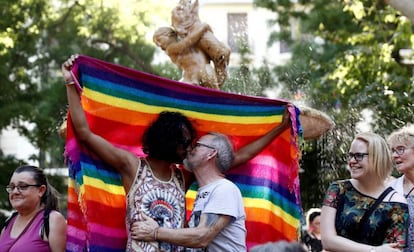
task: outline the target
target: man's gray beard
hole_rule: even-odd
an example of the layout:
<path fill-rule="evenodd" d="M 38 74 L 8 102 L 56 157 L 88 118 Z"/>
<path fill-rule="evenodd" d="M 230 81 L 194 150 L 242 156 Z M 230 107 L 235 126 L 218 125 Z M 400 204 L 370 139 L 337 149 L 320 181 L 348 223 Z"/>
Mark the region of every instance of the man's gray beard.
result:
<path fill-rule="evenodd" d="M 183 160 L 184 168 L 186 170 L 190 172 L 193 172 L 193 167 L 191 163 L 189 162 L 187 158 Z"/>

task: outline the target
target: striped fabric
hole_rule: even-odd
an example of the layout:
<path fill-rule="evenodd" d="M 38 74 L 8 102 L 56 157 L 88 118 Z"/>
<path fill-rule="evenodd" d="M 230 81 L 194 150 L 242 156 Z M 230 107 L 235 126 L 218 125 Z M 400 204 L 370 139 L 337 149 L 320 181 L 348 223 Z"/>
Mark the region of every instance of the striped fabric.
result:
<path fill-rule="evenodd" d="M 232 140 L 236 150 L 280 124 L 287 101 L 239 95 L 203 88 L 166 79 L 85 56 L 79 56 L 73 68 L 72 73 L 80 92 L 82 89 L 82 104 L 92 131 L 102 136 L 113 144 L 142 156 L 141 143 L 141 135 L 149 123 L 155 119 L 159 112 L 166 110 L 182 112 L 192 120 L 200 136 L 210 131 L 217 131 L 228 135 Z M 300 125 L 297 119 L 299 111 L 293 107 L 291 111 L 292 129 L 284 132 L 250 162 L 229 172 L 228 178 L 238 185 L 243 194 L 246 214 L 247 241 L 248 247 L 264 242 L 282 240 L 296 240 L 301 217 L 301 212 L 298 177 L 298 161 L 299 157 L 298 136 Z M 120 179 L 120 175 L 97 158 L 91 151 L 79 144 L 68 117 L 66 151 L 69 161 L 68 222 L 67 251 L 82 251 L 86 248 L 90 251 L 124 251 L 126 241 L 125 218 L 125 194 Z M 187 194 L 187 208 L 191 211 L 197 189 L 194 184 Z"/>

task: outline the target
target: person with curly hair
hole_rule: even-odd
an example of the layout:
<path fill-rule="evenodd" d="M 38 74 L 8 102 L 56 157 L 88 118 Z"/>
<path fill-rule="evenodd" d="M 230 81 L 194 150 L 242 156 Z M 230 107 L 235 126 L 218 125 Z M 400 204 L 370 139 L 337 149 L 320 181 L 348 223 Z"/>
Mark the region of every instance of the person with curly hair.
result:
<path fill-rule="evenodd" d="M 182 247 L 166 242 L 148 242 L 132 239 L 130 231 L 132 224 L 140 219 L 140 213 L 144 213 L 158 222 L 160 226 L 175 228 L 182 228 L 185 224 L 185 193 L 195 179 L 193 174 L 178 167 L 187 155 L 188 149 L 196 138 L 196 130 L 188 118 L 179 112 L 169 111 L 161 112 L 155 121 L 145 131 L 142 140 L 145 157 L 138 157 L 133 153 L 115 146 L 105 139 L 92 131 L 89 127 L 85 114 L 80 101 L 80 95 L 74 84 L 70 70 L 78 56 L 74 55 L 62 64 L 62 73 L 65 80 L 71 120 L 76 135 L 80 142 L 92 150 L 101 160 L 110 165 L 120 173 L 122 182 L 127 196 L 127 204 L 126 227 L 128 235 L 126 251 L 183 251 Z M 286 108 L 282 123 L 272 129 L 268 133 L 242 148 L 235 154 L 235 158 L 230 167 L 236 167 L 248 161 L 260 152 L 276 137 L 290 126 L 289 115 Z"/>
<path fill-rule="evenodd" d="M 225 178 L 224 174 L 229 170 L 234 158 L 234 154 L 233 147 L 229 139 L 224 135 L 216 132 L 212 132 L 203 136 L 191 147 L 184 162 L 185 169 L 194 173 L 198 183 L 198 190 L 192 213 L 191 214 L 188 228 L 181 228 L 177 229 L 162 227 L 156 222 L 150 218 L 144 216 L 144 221 L 135 222 L 132 228 L 132 237 L 136 239 L 142 239 L 148 241 L 163 241 L 187 247 L 186 252 L 219 251 L 228 251 L 241 252 L 246 251 L 246 239 L 245 214 L 242 196 L 239 188 L 232 182 Z"/>

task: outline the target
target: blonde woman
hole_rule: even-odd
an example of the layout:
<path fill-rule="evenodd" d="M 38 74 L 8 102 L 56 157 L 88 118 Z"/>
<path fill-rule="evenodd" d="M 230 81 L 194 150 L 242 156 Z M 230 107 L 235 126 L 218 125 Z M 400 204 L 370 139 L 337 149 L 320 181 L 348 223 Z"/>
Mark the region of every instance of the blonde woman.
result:
<path fill-rule="evenodd" d="M 391 154 L 386 142 L 382 137 L 374 133 L 367 132 L 356 135 L 350 147 L 348 155 L 348 162 L 351 179 L 332 182 L 328 189 L 324 200 L 321 215 L 321 236 L 324 249 L 331 252 L 345 251 L 350 252 L 400 251 L 406 247 L 408 221 L 408 207 L 406 199 L 391 188 L 387 187 L 385 180 L 390 174 L 392 167 Z"/>
<path fill-rule="evenodd" d="M 392 157 L 397 170 L 404 175 L 388 184 L 391 186 L 401 194 L 405 196 L 408 202 L 410 219 L 410 224 L 408 234 L 407 247 L 404 251 L 414 251 L 414 125 L 410 125 L 393 132 L 388 138 L 388 142 L 391 149 Z"/>

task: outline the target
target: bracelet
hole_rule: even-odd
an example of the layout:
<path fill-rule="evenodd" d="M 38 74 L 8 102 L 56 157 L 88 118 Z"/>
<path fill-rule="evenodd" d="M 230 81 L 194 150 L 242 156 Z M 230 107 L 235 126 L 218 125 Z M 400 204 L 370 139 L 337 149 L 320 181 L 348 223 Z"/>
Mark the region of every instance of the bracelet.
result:
<path fill-rule="evenodd" d="M 76 84 L 75 83 L 75 81 L 73 80 L 68 80 L 70 81 L 65 81 L 65 85 L 68 86 Z"/>
<path fill-rule="evenodd" d="M 158 231 L 160 227 L 158 226 L 159 227 L 155 228 L 154 233 L 154 240 L 157 241 Z"/>

